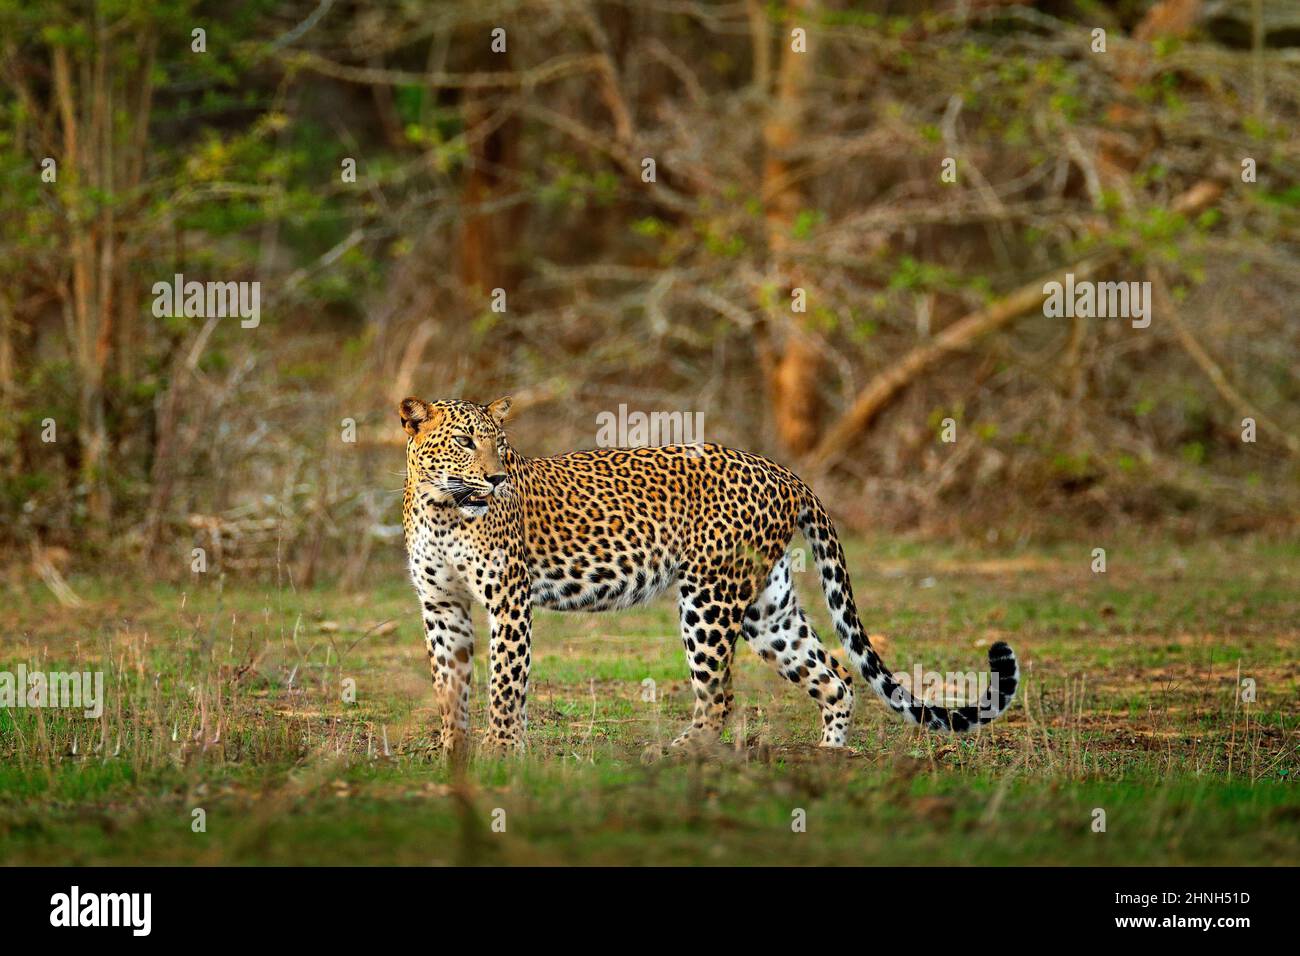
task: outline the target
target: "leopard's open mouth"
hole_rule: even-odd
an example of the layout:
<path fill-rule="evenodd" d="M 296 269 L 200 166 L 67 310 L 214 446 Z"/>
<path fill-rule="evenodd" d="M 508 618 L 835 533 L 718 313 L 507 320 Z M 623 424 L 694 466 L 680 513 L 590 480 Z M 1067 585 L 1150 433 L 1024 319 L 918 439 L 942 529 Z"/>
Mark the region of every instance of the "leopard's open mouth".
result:
<path fill-rule="evenodd" d="M 486 509 L 492 493 L 492 489 L 481 489 L 475 488 L 458 479 L 453 478 L 446 481 L 444 487 L 453 502 L 459 508 L 477 510 Z"/>

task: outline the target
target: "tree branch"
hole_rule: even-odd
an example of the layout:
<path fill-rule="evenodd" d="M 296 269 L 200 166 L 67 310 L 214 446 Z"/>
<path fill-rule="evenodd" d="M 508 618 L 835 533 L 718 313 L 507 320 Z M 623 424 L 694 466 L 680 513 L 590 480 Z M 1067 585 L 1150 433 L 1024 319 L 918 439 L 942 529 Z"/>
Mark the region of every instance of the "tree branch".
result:
<path fill-rule="evenodd" d="M 993 304 L 969 314 L 948 327 L 932 341 L 913 350 L 890 368 L 873 379 L 805 459 L 807 468 L 812 472 L 823 470 L 844 454 L 850 444 L 906 386 L 934 365 L 953 353 L 964 349 L 980 338 L 1006 325 L 1042 305 L 1044 285 L 1049 282 L 1064 282 L 1066 273 L 1072 273 L 1077 281 L 1090 278 L 1119 258 L 1120 249 L 1110 248 L 1082 261 L 1031 281 Z M 1172 206 L 1174 211 L 1186 215 L 1193 215 L 1212 205 L 1225 190 L 1221 183 L 1202 181 L 1176 199 Z"/>

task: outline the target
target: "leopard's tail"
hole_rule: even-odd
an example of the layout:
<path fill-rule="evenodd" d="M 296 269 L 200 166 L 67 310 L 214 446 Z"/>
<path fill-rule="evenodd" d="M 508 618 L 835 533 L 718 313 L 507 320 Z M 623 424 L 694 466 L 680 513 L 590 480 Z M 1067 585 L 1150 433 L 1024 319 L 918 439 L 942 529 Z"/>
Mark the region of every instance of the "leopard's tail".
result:
<path fill-rule="evenodd" d="M 799 526 L 812 550 L 822 586 L 836 630 L 855 668 L 889 707 L 913 723 L 939 730 L 962 732 L 996 720 L 1009 706 L 1019 682 L 1018 662 L 1012 649 L 1004 642 L 995 642 L 988 651 L 989 668 L 988 685 L 976 704 L 953 708 L 918 702 L 895 678 L 872 647 L 858 616 L 846 567 L 845 554 L 824 506 L 810 490 L 799 516 Z"/>

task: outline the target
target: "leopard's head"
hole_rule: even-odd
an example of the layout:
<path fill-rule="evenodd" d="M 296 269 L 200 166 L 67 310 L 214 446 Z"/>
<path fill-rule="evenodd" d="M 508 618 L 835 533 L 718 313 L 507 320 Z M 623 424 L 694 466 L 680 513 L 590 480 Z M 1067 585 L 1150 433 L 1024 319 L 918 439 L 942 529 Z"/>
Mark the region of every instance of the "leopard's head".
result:
<path fill-rule="evenodd" d="M 502 463 L 502 454 L 506 441 L 503 426 L 511 406 L 510 398 L 502 398 L 486 406 L 464 401 L 444 401 L 429 403 L 417 398 L 406 398 L 399 405 L 399 416 L 407 436 L 407 481 L 426 488 L 436 503 L 454 505 L 466 517 L 478 517 L 487 512 L 490 500 L 507 486 L 508 476 Z"/>

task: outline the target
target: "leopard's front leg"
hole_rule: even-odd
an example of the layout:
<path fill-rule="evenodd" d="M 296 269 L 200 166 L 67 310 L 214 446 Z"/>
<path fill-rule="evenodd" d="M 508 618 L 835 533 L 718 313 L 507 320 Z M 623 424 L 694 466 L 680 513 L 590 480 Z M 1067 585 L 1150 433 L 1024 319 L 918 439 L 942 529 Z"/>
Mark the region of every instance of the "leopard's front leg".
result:
<path fill-rule="evenodd" d="M 524 748 L 526 724 L 526 699 L 531 661 L 531 597 L 527 579 L 521 575 L 515 580 L 503 580 L 499 589 L 487 603 L 491 630 L 489 650 L 490 682 L 490 698 L 487 742 L 489 747 L 507 751 Z"/>
<path fill-rule="evenodd" d="M 522 611 L 515 609 L 491 612 L 490 667 L 490 698 L 487 742 L 490 747 L 506 750 L 523 748 L 527 721 L 526 700 L 531 659 L 531 625 L 529 608 L 526 604 Z"/>
<path fill-rule="evenodd" d="M 422 596 L 424 623 L 431 675 L 441 715 L 441 745 L 443 753 L 451 755 L 463 753 L 468 746 L 470 693 L 472 684 L 474 638 L 468 596 L 438 595 Z"/>

